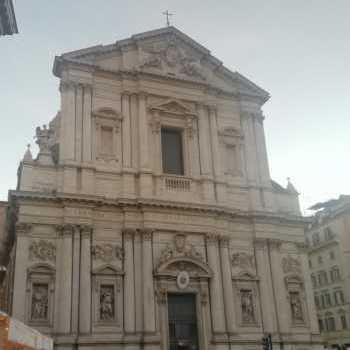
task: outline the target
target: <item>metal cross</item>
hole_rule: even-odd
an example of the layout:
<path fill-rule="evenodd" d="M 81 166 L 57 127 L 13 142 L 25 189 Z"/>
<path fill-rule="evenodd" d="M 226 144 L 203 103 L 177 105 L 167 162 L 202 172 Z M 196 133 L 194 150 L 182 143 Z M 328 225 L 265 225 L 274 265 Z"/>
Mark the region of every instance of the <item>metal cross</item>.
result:
<path fill-rule="evenodd" d="M 164 12 L 163 13 L 166 17 L 166 21 L 168 28 L 170 25 L 169 17 L 173 15 L 171 12 L 170 14 L 168 10 L 167 10 Z"/>

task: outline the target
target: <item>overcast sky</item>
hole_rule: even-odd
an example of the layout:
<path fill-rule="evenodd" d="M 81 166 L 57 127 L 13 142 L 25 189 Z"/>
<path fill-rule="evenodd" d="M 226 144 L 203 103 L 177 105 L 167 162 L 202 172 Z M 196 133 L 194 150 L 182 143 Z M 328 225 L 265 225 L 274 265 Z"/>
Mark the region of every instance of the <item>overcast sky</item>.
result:
<path fill-rule="evenodd" d="M 14 0 L 19 35 L 0 37 L 0 115 L 1 119 L 0 136 L 0 199 L 7 199 L 7 190 L 15 188 L 17 167 L 28 142 L 32 144 L 36 126 L 49 122 L 59 108 L 58 79 L 52 75 L 54 56 L 65 52 L 98 44 L 108 44 L 141 32 L 163 27 L 166 21 L 161 12 L 167 9 L 175 14 L 171 20 L 173 25 L 206 47 L 230 69 L 238 71 L 269 92 L 272 97 L 264 106 L 265 128 L 271 173 L 273 178 L 285 186 L 287 177 L 291 178 L 293 183 L 300 193 L 303 208 L 343 193 L 350 194 L 350 159 L 349 155 L 350 135 L 350 0 L 259 0 L 195 1 L 77 0 L 44 1 L 34 0 Z"/>

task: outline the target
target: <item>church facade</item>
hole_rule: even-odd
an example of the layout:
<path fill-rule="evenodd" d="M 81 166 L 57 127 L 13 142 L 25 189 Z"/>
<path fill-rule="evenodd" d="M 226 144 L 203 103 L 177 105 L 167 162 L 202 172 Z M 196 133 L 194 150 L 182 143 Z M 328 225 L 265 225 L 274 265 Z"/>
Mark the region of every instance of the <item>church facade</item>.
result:
<path fill-rule="evenodd" d="M 252 350 L 260 349 L 263 335 L 271 333 L 274 349 L 320 349 L 321 345 L 304 243 L 304 222 L 300 215 L 297 193 L 291 183 L 285 189 L 270 179 L 261 106 L 269 99 L 268 93 L 238 73 L 229 70 L 205 48 L 173 26 L 136 35 L 107 46 L 101 45 L 64 54 L 55 58 L 54 73 L 60 80 L 61 108 L 49 125 L 35 129 L 39 153 L 34 160 L 29 148 L 19 167 L 17 189 L 9 194 L 8 272 L 5 280 L 8 312 L 14 317 L 54 337 L 56 348 L 61 350 L 148 349 Z"/>

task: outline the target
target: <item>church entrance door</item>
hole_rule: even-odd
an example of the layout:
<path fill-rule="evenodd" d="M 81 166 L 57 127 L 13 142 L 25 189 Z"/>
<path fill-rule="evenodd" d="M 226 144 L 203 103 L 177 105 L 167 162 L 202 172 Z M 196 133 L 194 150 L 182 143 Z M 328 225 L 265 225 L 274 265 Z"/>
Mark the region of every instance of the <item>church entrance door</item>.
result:
<path fill-rule="evenodd" d="M 169 330 L 169 336 L 170 350 L 198 350 L 198 345 L 197 318 L 196 311 L 196 298 L 194 294 L 177 294 L 168 294 L 168 308 Z"/>

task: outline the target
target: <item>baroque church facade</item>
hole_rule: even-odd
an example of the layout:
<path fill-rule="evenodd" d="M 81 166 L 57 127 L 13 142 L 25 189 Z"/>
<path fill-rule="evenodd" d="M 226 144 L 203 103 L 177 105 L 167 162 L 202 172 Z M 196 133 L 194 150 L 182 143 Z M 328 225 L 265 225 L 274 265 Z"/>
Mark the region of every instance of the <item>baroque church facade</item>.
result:
<path fill-rule="evenodd" d="M 29 148 L 19 167 L 17 188 L 9 194 L 10 220 L 8 227 L 8 271 L 5 279 L 7 310 L 12 316 L 54 337 L 56 348 L 61 350 L 84 349 L 190 349 L 251 350 L 260 349 L 263 335 L 270 333 L 275 349 L 320 349 L 321 345 L 304 245 L 304 222 L 300 215 L 297 193 L 291 183 L 285 189 L 270 179 L 261 106 L 269 99 L 268 93 L 238 73 L 229 70 L 205 48 L 173 26 L 139 34 L 106 46 L 101 45 L 66 53 L 55 58 L 53 72 L 60 80 L 61 109 L 48 125 L 36 128 L 36 135 L 39 152 L 34 160 Z"/>

